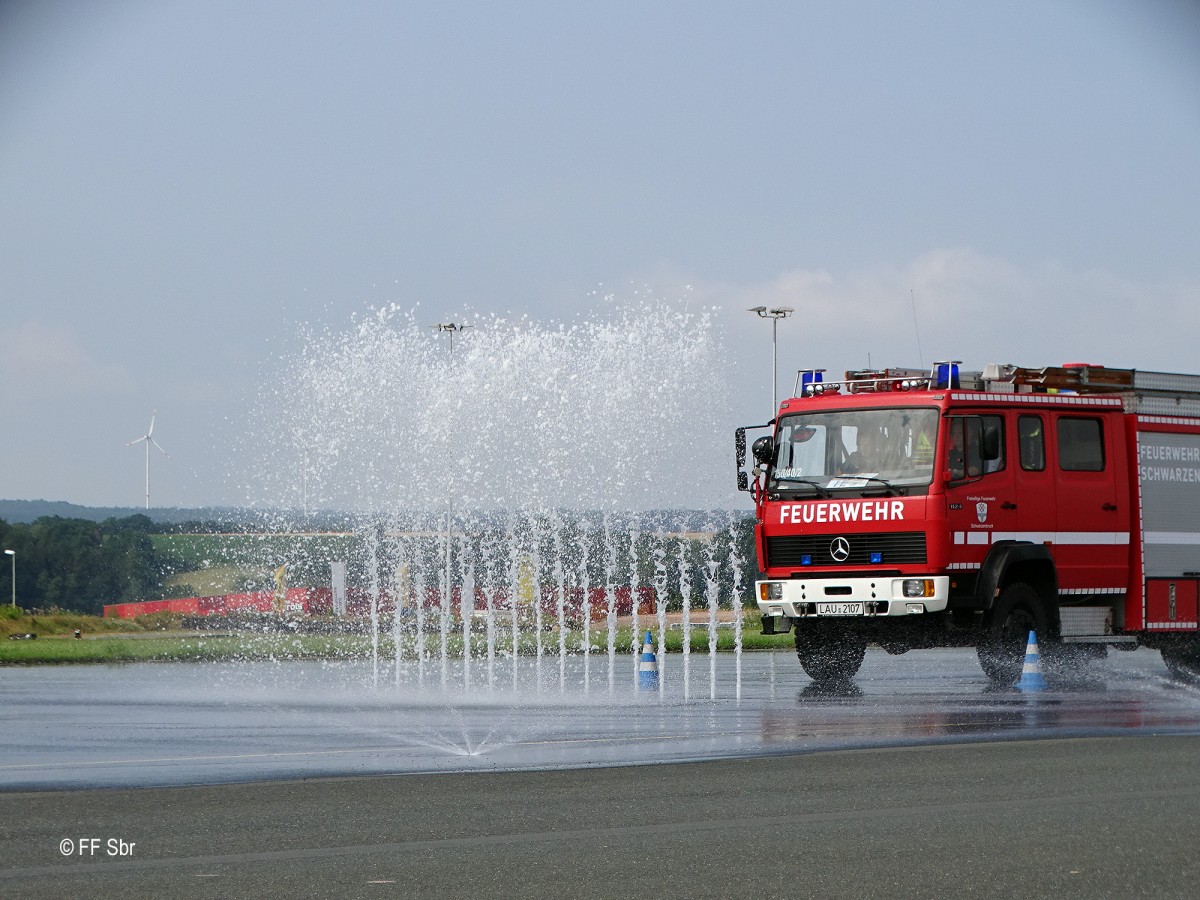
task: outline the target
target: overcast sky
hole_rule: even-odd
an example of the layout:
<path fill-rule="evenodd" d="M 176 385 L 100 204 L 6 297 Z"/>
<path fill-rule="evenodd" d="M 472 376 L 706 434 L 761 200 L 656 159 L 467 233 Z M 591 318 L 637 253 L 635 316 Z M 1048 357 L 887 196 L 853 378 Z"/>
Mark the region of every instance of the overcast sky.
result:
<path fill-rule="evenodd" d="M 1200 10 L 1192 0 L 1094 0 L 717 3 L 653 2 L 233 2 L 8 0 L 0 11 L 0 497 L 135 506 L 143 503 L 142 449 L 127 447 L 158 409 L 155 435 L 173 458 L 152 460 L 152 504 L 194 506 L 244 502 L 237 453 L 249 432 L 271 441 L 270 423 L 253 421 L 254 398 L 284 367 L 305 327 L 349 330 L 354 315 L 393 302 L 433 322 L 492 312 L 549 321 L 594 316 L 604 294 L 714 307 L 744 421 L 762 420 L 769 402 L 770 326 L 744 310 L 758 304 L 789 304 L 798 314 L 779 326 L 781 385 L 801 366 L 915 365 L 943 357 L 1040 365 L 1082 360 L 1149 369 L 1200 372 Z"/>

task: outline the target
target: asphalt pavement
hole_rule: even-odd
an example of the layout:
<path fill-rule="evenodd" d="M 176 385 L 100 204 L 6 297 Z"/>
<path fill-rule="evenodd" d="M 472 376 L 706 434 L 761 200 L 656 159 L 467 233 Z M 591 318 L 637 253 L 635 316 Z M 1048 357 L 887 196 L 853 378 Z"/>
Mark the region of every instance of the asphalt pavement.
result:
<path fill-rule="evenodd" d="M 733 897 L 1193 897 L 1200 876 L 1196 844 L 1200 789 L 1200 738 L 1192 736 L 1129 736 L 839 751 L 695 763 L 545 771 L 358 777 L 146 789 L 0 793 L 1 896 L 17 897 Z"/>

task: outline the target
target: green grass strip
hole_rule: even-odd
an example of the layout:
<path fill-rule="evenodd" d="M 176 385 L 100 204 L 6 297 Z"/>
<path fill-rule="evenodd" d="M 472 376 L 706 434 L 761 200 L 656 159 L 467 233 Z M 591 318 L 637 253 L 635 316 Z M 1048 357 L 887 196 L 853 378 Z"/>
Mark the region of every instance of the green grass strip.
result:
<path fill-rule="evenodd" d="M 68 637 L 41 637 L 35 640 L 0 640 L 0 665 L 12 665 L 168 661 L 350 660 L 371 658 L 371 635 L 296 635 L 273 633 L 202 634 L 189 632 L 158 636 L 107 636 L 78 640 Z M 793 644 L 790 635 L 765 636 L 750 628 L 743 630 L 743 650 L 789 649 Z M 631 629 L 622 629 L 617 632 L 616 648 L 618 655 L 635 652 Z M 536 655 L 536 636 L 525 631 L 519 636 L 518 653 L 525 657 Z M 380 658 L 391 659 L 396 655 L 391 633 L 381 633 L 377 641 Z M 410 634 L 401 636 L 401 659 L 416 659 L 418 638 Z M 607 654 L 607 631 L 591 631 L 592 655 Z M 692 631 L 692 653 L 708 653 L 708 632 L 699 629 Z M 471 634 L 471 655 L 475 660 L 486 656 L 486 634 Z M 462 658 L 464 643 L 461 632 L 448 635 L 448 654 L 453 658 Z M 733 629 L 719 629 L 717 651 L 730 653 L 734 648 Z M 682 649 L 682 631 L 668 630 L 665 637 L 666 652 L 679 653 Z M 425 635 L 426 658 L 440 657 L 440 635 L 435 632 Z M 511 631 L 496 634 L 496 652 L 505 657 L 512 653 Z M 566 643 L 569 654 L 578 655 L 583 651 L 582 632 L 568 632 Z M 543 653 L 554 657 L 558 652 L 558 633 L 543 632 Z M 657 631 L 651 629 L 657 649 Z"/>

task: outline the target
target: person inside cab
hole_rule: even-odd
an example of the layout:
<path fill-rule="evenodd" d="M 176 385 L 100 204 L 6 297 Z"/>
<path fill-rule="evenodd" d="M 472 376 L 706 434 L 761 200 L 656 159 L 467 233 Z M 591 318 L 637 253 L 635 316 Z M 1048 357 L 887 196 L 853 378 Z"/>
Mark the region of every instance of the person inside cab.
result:
<path fill-rule="evenodd" d="M 964 480 L 967 475 L 965 444 L 964 436 L 965 422 L 961 420 L 953 423 L 949 431 L 949 447 L 947 461 L 947 468 L 950 474 L 950 481 Z"/>
<path fill-rule="evenodd" d="M 985 442 L 983 423 L 988 417 L 973 417 L 952 418 L 949 423 L 949 436 L 946 466 L 950 482 L 977 477 L 1003 468 L 1003 434 L 997 421 L 989 426 L 997 429 L 993 437 L 996 442 L 996 449 L 1000 455 L 985 460 L 983 448 Z"/>
<path fill-rule="evenodd" d="M 858 429 L 856 437 L 856 448 L 847 458 L 842 465 L 840 474 L 876 473 L 879 469 L 882 446 L 882 435 L 877 427 L 863 427 Z"/>

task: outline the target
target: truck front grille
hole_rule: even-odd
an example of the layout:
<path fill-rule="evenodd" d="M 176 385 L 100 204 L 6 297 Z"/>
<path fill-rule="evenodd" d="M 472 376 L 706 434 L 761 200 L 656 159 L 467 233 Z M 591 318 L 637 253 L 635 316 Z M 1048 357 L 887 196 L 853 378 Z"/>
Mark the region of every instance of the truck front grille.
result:
<path fill-rule="evenodd" d="M 767 567 L 803 567 L 805 556 L 809 557 L 808 566 L 819 567 L 872 565 L 872 553 L 880 554 L 878 565 L 921 564 L 927 562 L 925 532 L 801 535 L 768 537 L 766 543 Z M 849 555 L 844 559 L 835 559 L 833 552 L 834 541 L 843 537 L 848 543 Z"/>

